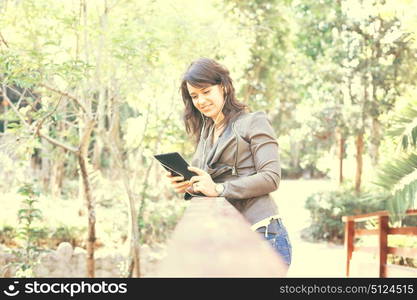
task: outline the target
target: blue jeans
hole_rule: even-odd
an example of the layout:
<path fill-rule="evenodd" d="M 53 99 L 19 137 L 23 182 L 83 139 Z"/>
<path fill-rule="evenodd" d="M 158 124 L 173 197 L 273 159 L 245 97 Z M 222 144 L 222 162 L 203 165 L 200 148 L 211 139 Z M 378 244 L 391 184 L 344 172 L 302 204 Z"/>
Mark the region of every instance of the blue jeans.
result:
<path fill-rule="evenodd" d="M 278 232 L 276 233 L 267 233 L 266 237 L 264 233 L 260 232 L 260 233 L 271 245 L 274 249 L 280 256 L 287 265 L 290 266 L 292 257 L 292 246 L 290 241 L 289 238 L 287 230 L 283 224 L 281 220 L 278 220 Z"/>

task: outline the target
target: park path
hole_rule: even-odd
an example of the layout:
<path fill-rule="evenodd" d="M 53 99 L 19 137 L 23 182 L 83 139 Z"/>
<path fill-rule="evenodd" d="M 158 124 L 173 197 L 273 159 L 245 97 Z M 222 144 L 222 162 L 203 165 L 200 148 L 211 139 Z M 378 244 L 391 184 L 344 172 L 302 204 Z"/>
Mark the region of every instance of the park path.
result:
<path fill-rule="evenodd" d="M 335 187 L 334 183 L 328 180 L 282 180 L 279 189 L 273 195 L 279 205 L 280 213 L 284 220 L 284 223 L 289 233 L 291 242 L 293 246 L 293 259 L 292 264 L 288 273 L 288 277 L 329 277 L 336 278 L 345 277 L 345 254 L 343 245 L 335 245 L 323 242 L 319 243 L 313 243 L 305 241 L 301 239 L 301 230 L 309 226 L 310 222 L 310 218 L 309 211 L 303 207 L 308 196 L 317 191 L 328 190 Z"/>

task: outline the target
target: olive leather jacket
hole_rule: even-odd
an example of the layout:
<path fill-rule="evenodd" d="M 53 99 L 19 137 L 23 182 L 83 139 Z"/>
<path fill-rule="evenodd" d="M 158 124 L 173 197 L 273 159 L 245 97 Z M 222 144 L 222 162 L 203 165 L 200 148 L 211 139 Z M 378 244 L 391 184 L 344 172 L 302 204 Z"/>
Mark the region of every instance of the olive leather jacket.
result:
<path fill-rule="evenodd" d="M 246 219 L 251 225 L 270 216 L 278 214 L 278 208 L 270 193 L 276 190 L 279 186 L 281 175 L 281 169 L 276 136 L 269 120 L 265 112 L 249 112 L 241 111 L 232 117 L 214 145 L 211 145 L 212 137 L 212 127 L 203 126 L 200 139 L 190 165 L 200 168 L 210 174 L 214 182 L 224 184 L 225 188 L 220 197 L 225 197 Z M 187 200 L 194 196 L 186 192 L 183 197 Z"/>

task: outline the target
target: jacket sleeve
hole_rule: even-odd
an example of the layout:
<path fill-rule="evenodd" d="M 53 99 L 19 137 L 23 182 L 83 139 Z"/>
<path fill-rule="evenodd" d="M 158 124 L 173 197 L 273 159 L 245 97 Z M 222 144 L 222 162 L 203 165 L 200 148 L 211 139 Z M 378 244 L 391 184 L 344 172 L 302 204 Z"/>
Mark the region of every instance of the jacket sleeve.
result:
<path fill-rule="evenodd" d="M 257 173 L 252 175 L 238 178 L 237 179 L 224 182 L 225 189 L 220 196 L 232 199 L 247 199 L 267 194 L 278 189 L 281 176 L 281 171 L 280 160 L 278 150 L 278 145 L 275 134 L 269 120 L 264 112 L 257 112 L 252 115 L 247 128 L 247 137 L 250 142 L 250 147 L 253 158 L 255 168 Z"/>

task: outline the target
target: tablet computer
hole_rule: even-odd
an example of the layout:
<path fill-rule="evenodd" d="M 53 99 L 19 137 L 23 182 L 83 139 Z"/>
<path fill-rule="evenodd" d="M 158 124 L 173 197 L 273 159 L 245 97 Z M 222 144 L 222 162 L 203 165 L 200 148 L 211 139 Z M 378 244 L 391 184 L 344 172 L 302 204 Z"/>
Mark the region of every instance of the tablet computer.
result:
<path fill-rule="evenodd" d="M 189 165 L 181 155 L 177 152 L 170 152 L 172 153 L 167 153 L 154 155 L 154 156 L 161 164 L 166 170 L 170 171 L 173 176 L 183 176 L 185 180 L 189 180 L 194 176 L 199 175 L 187 169 Z"/>

